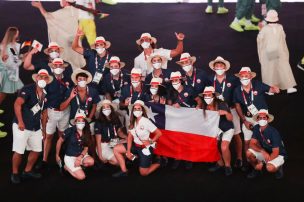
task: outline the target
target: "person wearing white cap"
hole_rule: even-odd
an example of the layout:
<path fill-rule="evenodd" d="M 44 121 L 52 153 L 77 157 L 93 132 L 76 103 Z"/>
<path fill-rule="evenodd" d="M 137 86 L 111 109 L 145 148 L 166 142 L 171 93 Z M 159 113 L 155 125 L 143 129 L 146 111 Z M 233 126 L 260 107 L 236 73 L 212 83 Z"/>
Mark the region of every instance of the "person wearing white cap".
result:
<path fill-rule="evenodd" d="M 173 106 L 177 108 L 184 107 L 200 109 L 202 108 L 202 101 L 199 97 L 197 93 L 195 93 L 194 88 L 190 85 L 185 85 L 182 81 L 183 79 L 181 73 L 178 71 L 171 73 L 170 78 L 173 89 L 171 87 L 171 91 L 169 92 L 168 99 L 168 104 Z M 179 167 L 180 161 L 179 159 L 175 159 L 171 168 L 175 170 Z M 185 168 L 189 171 L 192 167 L 192 162 L 186 161 L 185 162 Z"/>
<path fill-rule="evenodd" d="M 209 79 L 209 83 L 212 83 L 216 93 L 218 93 L 218 99 L 226 102 L 228 105 L 233 116 L 234 134 L 233 139 L 235 142 L 235 146 L 237 159 L 235 163 L 235 167 L 240 168 L 242 167 L 242 141 L 240 136 L 241 130 L 240 123 L 240 119 L 237 113 L 235 108 L 235 104 L 233 102 L 233 93 L 235 88 L 240 85 L 240 82 L 238 78 L 233 75 L 231 75 L 227 74 L 227 72 L 230 68 L 230 62 L 219 56 L 216 59 L 209 62 L 209 66 L 215 73 L 215 75 L 210 76 Z"/>
<path fill-rule="evenodd" d="M 214 87 L 210 86 L 206 86 L 201 96 L 202 96 L 204 100 L 203 105 L 203 113 L 206 114 L 205 110 L 218 111 L 220 116 L 219 126 L 219 136 L 218 138 L 221 142 L 220 148 L 221 152 L 221 159 L 213 166 L 209 168 L 209 172 L 214 172 L 222 168 L 223 166 L 225 169 L 225 175 L 228 176 L 232 175 L 231 160 L 231 155 L 229 147 L 230 145 L 231 140 L 234 134 L 234 129 L 232 119 L 233 121 L 233 117 L 230 111 L 229 107 L 227 103 L 217 98 L 218 94 L 217 92 L 216 94 Z"/>
<path fill-rule="evenodd" d="M 119 143 L 126 142 L 127 137 L 123 130 L 123 126 L 120 121 L 118 115 L 115 111 L 115 108 L 110 100 L 103 100 L 98 107 L 97 111 L 99 114 L 94 126 L 95 131 L 96 147 L 97 153 L 99 160 L 105 163 L 109 163 L 113 165 L 118 165 L 118 162 L 113 152 L 113 147 Z"/>
<path fill-rule="evenodd" d="M 286 35 L 281 24 L 278 23 L 279 20 L 277 11 L 273 10 L 269 10 L 265 19 L 268 24 L 264 26 L 257 36 L 257 43 L 259 59 L 261 65 L 262 81 L 269 85 L 276 85 L 282 90 L 287 90 L 287 93 L 293 93 L 297 92 L 297 89 L 293 87 L 297 85 L 289 62 L 289 53 L 286 41 Z"/>
<path fill-rule="evenodd" d="M 143 101 L 137 100 L 131 108 L 131 115 L 130 125 L 128 133 L 127 143 L 117 145 L 114 149 L 114 154 L 120 165 L 121 171 L 112 175 L 114 177 L 124 177 L 128 175 L 128 171 L 126 167 L 125 162 L 124 155 L 130 160 L 134 160 L 137 156 L 139 159 L 139 169 L 140 175 L 145 176 L 150 174 L 160 167 L 160 162 L 152 163 L 153 151 L 156 145 L 157 140 L 161 137 L 162 133 L 147 117 L 148 110 Z M 151 133 L 154 134 L 153 138 L 149 138 Z"/>
<path fill-rule="evenodd" d="M 92 80 L 92 76 L 91 75 L 88 71 L 80 69 L 76 69 L 73 73 L 71 77 L 76 87 L 68 89 L 66 92 L 64 100 L 61 104 L 60 106 L 60 110 L 64 110 L 70 107 L 70 120 L 74 118 L 77 113 L 80 112 L 84 113 L 89 120 L 90 120 L 93 128 L 93 123 L 97 106 L 97 102 L 98 104 L 100 101 L 100 97 L 99 99 L 98 92 L 93 87 L 88 84 L 90 84 Z"/>
<path fill-rule="evenodd" d="M 142 33 L 141 36 L 136 42 L 142 52 L 141 54 L 137 56 L 134 60 L 134 68 L 139 68 L 142 70 L 143 78 L 145 77 L 152 72 L 152 68 L 147 66 L 147 58 L 153 53 L 157 53 L 164 57 L 168 60 L 171 60 L 172 58 L 177 56 L 182 53 L 183 49 L 183 41 L 185 37 L 186 36 L 182 33 L 175 33 L 178 42 L 176 48 L 171 50 L 167 49 L 160 48 L 156 48 L 157 39 L 154 37 L 152 37 L 150 33 Z M 167 67 L 167 61 L 166 64 L 161 68 L 166 69 Z"/>
<path fill-rule="evenodd" d="M 38 9 L 46 21 L 49 41 L 56 41 L 60 46 L 64 48 L 65 51 L 60 53 L 60 57 L 72 65 L 73 69 L 81 68 L 85 66 L 85 61 L 83 56 L 73 51 L 71 46 L 73 37 L 76 33 L 78 25 L 78 10 L 71 5 L 76 2 L 73 0 L 60 0 L 60 4 L 62 8 L 55 11 L 51 12 L 46 11 L 40 1 L 32 1 L 32 6 Z M 52 53 L 51 55 L 56 55 L 56 53 Z"/>
<path fill-rule="evenodd" d="M 56 159 L 57 163 L 62 164 L 61 160 L 59 156 L 63 142 L 66 142 L 66 146 L 64 158 L 64 169 L 69 172 L 72 176 L 78 180 L 84 180 L 86 176 L 81 166 L 85 167 L 89 167 L 94 165 L 94 159 L 88 154 L 91 150 L 95 151 L 95 148 L 92 149 L 93 145 L 91 137 L 91 133 L 89 124 L 85 114 L 80 112 L 76 114 L 74 119 L 72 121 L 73 126 L 65 130 L 63 136 L 60 137 L 56 146 Z"/>
<path fill-rule="evenodd" d="M 112 54 L 108 51 L 109 47 L 110 49 L 111 43 L 101 36 L 96 37 L 94 45 L 95 46 L 91 49 L 81 47 L 78 42 L 79 42 L 80 37 L 84 34 L 81 30 L 78 30 L 73 42 L 72 46 L 73 50 L 80 54 L 82 54 L 86 60 L 86 67 L 93 77 L 93 85 L 98 91 L 100 95 L 104 95 L 102 84 L 102 81 L 104 77 L 109 71 L 109 70 L 106 66 L 112 56 Z"/>
<path fill-rule="evenodd" d="M 148 85 L 150 86 L 149 91 L 147 90 L 146 92 L 148 101 L 150 102 L 162 104 L 166 104 L 167 98 L 167 92 L 166 87 L 162 85 L 163 81 L 163 79 L 161 78 L 152 78 L 151 82 Z"/>
<path fill-rule="evenodd" d="M 283 141 L 281 136 L 279 132 L 273 127 L 268 124 L 274 120 L 274 116 L 268 113 L 268 110 L 262 109 L 252 118 L 258 123 L 253 129 L 253 135 L 250 141 L 249 149 L 247 150 L 246 155 L 254 169 L 246 177 L 250 179 L 257 177 L 260 173 L 265 163 L 266 167 L 266 170 L 271 173 L 275 173 L 275 177 L 280 180 L 283 176 L 283 165 L 287 157 L 287 155 Z"/>
<path fill-rule="evenodd" d="M 112 56 L 109 61 L 109 62 L 105 64 L 105 67 L 109 69 L 111 73 L 105 74 L 105 76 L 103 82 L 103 86 L 106 99 L 108 99 L 112 101 L 115 101 L 118 105 L 119 101 L 119 96 L 120 98 L 122 87 L 130 83 L 130 78 L 129 76 L 124 69 L 125 65 L 125 63 L 121 61 L 119 57 L 115 56 Z"/>
<path fill-rule="evenodd" d="M 23 84 L 19 77 L 19 67 L 22 62 L 20 54 L 20 44 L 18 43 L 19 31 L 17 27 L 8 27 L 6 31 L 3 39 L 0 44 L 0 106 L 5 99 L 8 94 L 14 94 L 23 87 Z M 5 137 L 8 133 L 0 130 L 0 137 Z M 4 126 L 4 123 L 0 123 L 0 127 Z M 1 113 L 4 113 L 4 110 L 0 109 Z"/>
<path fill-rule="evenodd" d="M 210 85 L 207 74 L 202 69 L 198 68 L 195 67 L 194 64 L 196 61 L 196 57 L 194 56 L 192 56 L 188 53 L 182 53 L 179 61 L 175 62 L 182 67 L 185 77 L 185 84 L 193 87 L 196 94 L 198 94 L 202 92 L 206 86 Z"/>
<path fill-rule="evenodd" d="M 16 184 L 20 183 L 19 168 L 21 164 L 23 155 L 26 149 L 30 151 L 27 163 L 22 175 L 25 178 L 41 178 L 41 174 L 33 171 L 33 167 L 37 160 L 42 149 L 42 130 L 45 130 L 41 126 L 41 118 L 45 113 L 45 108 L 47 101 L 45 97 L 46 93 L 44 89 L 48 84 L 52 82 L 53 77 L 49 75 L 46 70 L 42 69 L 37 74 L 33 74 L 32 79 L 36 82 L 22 88 L 19 93 L 14 105 L 15 117 L 13 121 L 12 127 L 13 135 L 13 149 L 12 149 L 14 153 L 12 159 L 12 172 L 11 179 L 12 183 Z"/>
<path fill-rule="evenodd" d="M 242 124 L 242 131 L 244 135 L 245 145 L 245 151 L 247 151 L 249 144 L 249 142 L 252 136 L 252 127 L 257 124 L 252 118 L 253 116 L 257 114 L 259 109 L 267 109 L 268 107 L 265 98 L 265 93 L 279 93 L 280 91 L 278 87 L 274 86 L 270 86 L 261 82 L 257 80 L 253 80 L 254 77 L 256 77 L 256 73 L 251 71 L 250 67 L 242 67 L 238 74 L 234 74 L 240 79 L 241 85 L 235 88 L 233 95 L 233 101 L 235 104 L 237 112 L 241 120 Z"/>
<path fill-rule="evenodd" d="M 202 108 L 202 101 L 191 85 L 186 85 L 182 82 L 183 78 L 180 72 L 176 71 L 177 72 L 172 72 L 170 76 L 171 83 L 173 88 L 168 99 L 169 99 L 172 106 L 177 107 L 175 108 L 184 107 L 192 108 L 194 107 L 198 109 Z"/>
<path fill-rule="evenodd" d="M 52 75 L 54 79 L 46 88 L 47 95 L 46 97 L 48 101 L 47 106 L 46 104 L 47 111 L 46 115 L 43 120 L 42 123 L 44 129 L 43 134 L 45 138 L 44 141 L 44 148 L 42 161 L 41 161 L 36 165 L 36 169 L 44 169 L 48 168 L 48 158 L 52 143 L 54 135 L 58 128 L 58 136 L 61 136 L 66 128 L 68 128 L 69 124 L 70 109 L 68 108 L 64 110 L 60 110 L 60 105 L 64 100 L 65 95 L 68 89 L 73 87 L 73 83 L 71 79 L 71 74 L 69 71 L 65 72 L 65 71 L 68 66 L 68 64 L 64 62 L 61 58 L 56 58 L 48 64 L 48 72 L 53 72 L 49 74 Z"/>
<path fill-rule="evenodd" d="M 162 68 L 165 67 L 167 63 L 167 59 L 163 56 L 158 53 L 153 53 L 148 57 L 147 61 L 147 65 L 148 67 L 153 69 L 153 71 L 145 77 L 145 83 L 146 85 L 150 84 L 151 80 L 154 78 L 161 78 L 163 83 L 161 83 L 167 87 L 170 85 L 170 77 L 171 71 L 170 69 L 166 69 Z"/>

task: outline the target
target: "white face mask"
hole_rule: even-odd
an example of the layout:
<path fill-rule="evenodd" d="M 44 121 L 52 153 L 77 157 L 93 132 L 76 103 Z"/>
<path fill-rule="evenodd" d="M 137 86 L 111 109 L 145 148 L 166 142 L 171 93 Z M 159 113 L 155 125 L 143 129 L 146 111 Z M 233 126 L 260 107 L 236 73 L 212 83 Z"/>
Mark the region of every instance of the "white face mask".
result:
<path fill-rule="evenodd" d="M 133 111 L 133 115 L 137 118 L 143 115 L 141 114 L 144 112 L 140 111 Z"/>
<path fill-rule="evenodd" d="M 204 100 L 208 106 L 210 104 L 213 102 L 214 98 L 204 98 Z"/>
<path fill-rule="evenodd" d="M 78 84 L 78 86 L 83 88 L 86 87 L 87 84 L 86 81 L 79 81 Z"/>
<path fill-rule="evenodd" d="M 105 50 L 105 48 L 96 48 L 96 50 L 98 54 L 102 54 Z"/>
<path fill-rule="evenodd" d="M 248 79 L 241 79 L 240 82 L 241 82 L 243 86 L 247 86 L 250 82 L 252 80 Z"/>
<path fill-rule="evenodd" d="M 61 68 L 60 68 L 56 68 L 52 71 L 57 75 L 59 75 L 65 70 Z"/>
<path fill-rule="evenodd" d="M 116 75 L 120 72 L 120 69 L 112 69 L 110 70 L 111 74 L 115 76 Z"/>
<path fill-rule="evenodd" d="M 154 63 L 152 64 L 155 69 L 160 69 L 161 67 L 161 63 Z"/>
<path fill-rule="evenodd" d="M 268 123 L 268 121 L 266 120 L 259 120 L 258 123 L 261 127 L 262 125 L 262 127 L 267 125 Z"/>
<path fill-rule="evenodd" d="M 182 67 L 185 72 L 189 72 L 192 68 L 192 65 L 187 65 Z"/>
<path fill-rule="evenodd" d="M 76 126 L 78 130 L 82 130 L 85 126 L 85 122 L 78 122 L 77 121 Z"/>
<path fill-rule="evenodd" d="M 131 82 L 133 87 L 135 88 L 139 86 L 140 82 L 138 81 L 133 81 Z"/>
<path fill-rule="evenodd" d="M 219 69 L 215 70 L 216 74 L 220 76 L 224 74 L 225 72 L 225 70 L 223 69 Z"/>
<path fill-rule="evenodd" d="M 46 81 L 44 80 L 38 80 L 37 85 L 38 83 L 38 87 L 43 89 L 43 87 L 44 89 L 46 85 Z"/>
<path fill-rule="evenodd" d="M 105 116 L 109 116 L 111 113 L 111 109 L 103 109 L 102 112 Z"/>
<path fill-rule="evenodd" d="M 158 90 L 158 88 L 152 88 L 151 86 L 150 91 L 152 95 L 156 95 Z"/>
<path fill-rule="evenodd" d="M 59 53 L 57 52 L 51 52 L 49 55 L 51 59 L 59 58 Z"/>
<path fill-rule="evenodd" d="M 148 42 L 144 42 L 141 44 L 142 48 L 146 49 L 150 47 L 150 43 Z"/>
<path fill-rule="evenodd" d="M 172 83 L 173 88 L 176 90 L 178 90 L 181 84 L 180 82 L 178 83 Z"/>

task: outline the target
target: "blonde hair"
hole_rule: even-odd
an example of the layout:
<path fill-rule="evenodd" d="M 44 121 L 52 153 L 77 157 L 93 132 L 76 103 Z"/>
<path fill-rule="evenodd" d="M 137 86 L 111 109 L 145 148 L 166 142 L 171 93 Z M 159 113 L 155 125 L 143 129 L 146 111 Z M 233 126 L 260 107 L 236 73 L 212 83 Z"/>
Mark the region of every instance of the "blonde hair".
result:
<path fill-rule="evenodd" d="M 1 42 L 1 47 L 2 51 L 1 55 L 3 56 L 3 54 L 6 50 L 7 45 L 15 40 L 14 39 L 14 38 L 18 32 L 19 31 L 17 27 L 8 27 L 4 36 L 3 40 Z"/>

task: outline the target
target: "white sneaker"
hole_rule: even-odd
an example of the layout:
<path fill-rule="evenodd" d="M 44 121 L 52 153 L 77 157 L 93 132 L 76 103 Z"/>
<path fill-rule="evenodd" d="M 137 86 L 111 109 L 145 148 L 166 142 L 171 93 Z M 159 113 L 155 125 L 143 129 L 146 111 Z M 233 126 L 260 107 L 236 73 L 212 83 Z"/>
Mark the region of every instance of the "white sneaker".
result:
<path fill-rule="evenodd" d="M 274 93 L 268 92 L 265 93 L 270 96 L 274 95 Z"/>
<path fill-rule="evenodd" d="M 288 88 L 287 91 L 288 95 L 289 94 L 297 92 L 297 89 L 296 88 Z"/>

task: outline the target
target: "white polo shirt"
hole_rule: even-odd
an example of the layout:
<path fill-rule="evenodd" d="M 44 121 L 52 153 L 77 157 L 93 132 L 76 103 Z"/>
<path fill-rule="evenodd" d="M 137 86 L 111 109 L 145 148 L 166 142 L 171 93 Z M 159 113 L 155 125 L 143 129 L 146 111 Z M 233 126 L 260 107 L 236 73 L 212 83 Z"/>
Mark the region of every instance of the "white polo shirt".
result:
<path fill-rule="evenodd" d="M 157 128 L 148 118 L 142 117 L 141 118 L 138 123 L 139 124 L 135 124 L 135 128 L 134 128 L 128 131 L 132 134 L 135 143 L 139 145 L 143 145 L 142 141 L 147 140 L 149 140 L 150 133 L 151 133 L 155 132 Z"/>
<path fill-rule="evenodd" d="M 145 57 L 144 51 L 134 59 L 134 68 L 140 68 L 142 71 L 142 75 L 145 77 L 153 71 L 153 69 L 152 67 L 148 67 L 147 62 L 147 60 L 146 59 L 150 56 Z M 170 56 L 171 50 L 162 48 L 158 48 L 160 49 L 155 49 L 154 48 L 153 53 L 157 53 L 162 56 L 166 58 L 168 60 L 172 60 L 172 58 Z M 161 68 L 166 69 L 167 69 L 167 61 L 163 67 Z"/>
<path fill-rule="evenodd" d="M 96 7 L 95 0 L 76 0 L 76 4 L 84 6 L 88 8 L 90 8 L 95 9 Z M 80 9 L 79 10 L 79 14 L 78 19 L 94 19 L 94 15 L 86 11 L 84 11 Z"/>

